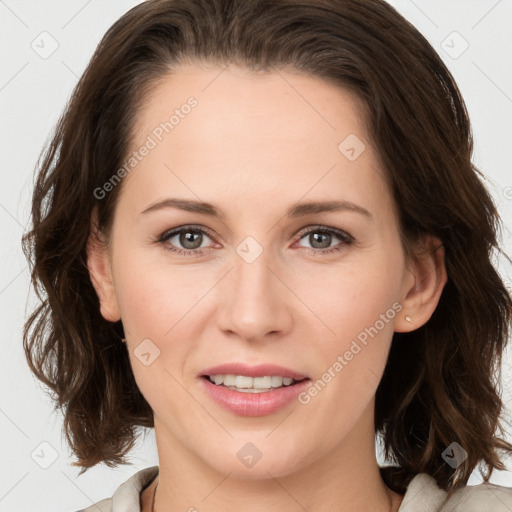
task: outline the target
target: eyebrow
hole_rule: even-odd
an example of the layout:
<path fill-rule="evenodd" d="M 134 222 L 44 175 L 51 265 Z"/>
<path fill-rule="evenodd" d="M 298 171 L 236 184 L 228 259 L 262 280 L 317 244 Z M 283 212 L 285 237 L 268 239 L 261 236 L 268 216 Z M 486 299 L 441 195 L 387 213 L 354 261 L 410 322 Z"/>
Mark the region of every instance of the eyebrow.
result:
<path fill-rule="evenodd" d="M 300 217 L 305 215 L 339 211 L 351 211 L 359 213 L 373 220 L 373 215 L 366 209 L 352 202 L 343 200 L 344 201 L 333 201 L 323 202 L 317 201 L 298 203 L 289 208 L 285 215 L 292 218 Z M 151 205 L 140 213 L 144 214 L 167 208 L 173 208 L 206 215 L 223 219 L 225 218 L 225 214 L 217 207 L 210 203 L 199 201 L 174 198 L 168 198 Z"/>

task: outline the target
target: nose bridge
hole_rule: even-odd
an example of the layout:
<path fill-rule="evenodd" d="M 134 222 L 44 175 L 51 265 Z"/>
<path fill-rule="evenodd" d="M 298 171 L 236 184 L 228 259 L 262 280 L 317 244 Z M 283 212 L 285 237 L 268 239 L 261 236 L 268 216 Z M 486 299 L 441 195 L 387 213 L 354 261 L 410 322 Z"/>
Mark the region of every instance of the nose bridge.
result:
<path fill-rule="evenodd" d="M 276 265 L 270 248 L 261 246 L 253 237 L 248 237 L 236 247 L 236 253 L 234 257 L 234 267 L 227 285 L 230 298 L 225 304 L 223 328 L 237 333 L 244 338 L 256 338 L 261 337 L 270 332 L 282 331 L 288 327 L 289 313 L 286 304 L 286 288 L 274 274 Z"/>
<path fill-rule="evenodd" d="M 273 276 L 269 269 L 272 265 L 272 258 L 270 254 L 270 249 L 262 250 L 260 254 L 256 254 L 256 249 L 247 242 L 242 242 L 237 249 L 237 256 L 235 259 L 234 277 L 235 281 L 235 287 L 240 293 L 238 299 L 249 298 L 256 298 L 260 295 L 264 295 L 265 290 L 267 296 L 271 296 L 271 279 Z"/>

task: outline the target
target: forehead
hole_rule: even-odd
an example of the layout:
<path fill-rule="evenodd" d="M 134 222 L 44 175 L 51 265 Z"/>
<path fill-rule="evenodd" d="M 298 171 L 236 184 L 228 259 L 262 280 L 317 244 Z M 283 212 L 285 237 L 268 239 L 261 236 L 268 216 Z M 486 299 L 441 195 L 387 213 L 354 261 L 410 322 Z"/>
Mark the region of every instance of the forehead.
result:
<path fill-rule="evenodd" d="M 126 179 L 139 183 L 136 190 L 144 190 L 146 181 L 154 187 L 177 186 L 189 196 L 191 192 L 204 196 L 208 190 L 227 195 L 229 190 L 244 191 L 248 200 L 252 191 L 256 200 L 267 191 L 288 191 L 290 199 L 296 201 L 309 192 L 330 193 L 333 199 L 348 189 L 352 189 L 350 200 L 363 199 L 365 188 L 371 187 L 376 198 L 384 192 L 384 178 L 376 153 L 370 144 L 364 125 L 362 104 L 356 96 L 348 91 L 320 79 L 291 70 L 277 70 L 259 73 L 231 66 L 225 67 L 201 64 L 187 64 L 161 79 L 142 104 L 135 122 L 132 151 L 136 151 L 151 139 L 152 148 Z"/>
<path fill-rule="evenodd" d="M 281 135 L 282 139 L 309 137 L 314 133 L 319 137 L 328 134 L 340 139 L 348 128 L 363 135 L 363 104 L 354 93 L 316 77 L 305 74 L 293 69 L 283 69 L 266 72 L 256 72 L 231 65 L 222 67 L 207 63 L 183 65 L 160 79 L 143 101 L 134 130 L 139 138 L 152 131 L 159 124 L 170 120 L 174 112 L 180 116 L 175 120 L 172 135 L 176 137 L 179 131 L 174 129 L 183 119 L 180 110 L 191 110 L 185 107 L 191 97 L 198 102 L 192 113 L 201 120 L 194 127 L 197 138 L 206 133 L 209 140 L 215 135 L 222 136 L 220 128 L 266 129 L 267 133 L 273 137 Z"/>

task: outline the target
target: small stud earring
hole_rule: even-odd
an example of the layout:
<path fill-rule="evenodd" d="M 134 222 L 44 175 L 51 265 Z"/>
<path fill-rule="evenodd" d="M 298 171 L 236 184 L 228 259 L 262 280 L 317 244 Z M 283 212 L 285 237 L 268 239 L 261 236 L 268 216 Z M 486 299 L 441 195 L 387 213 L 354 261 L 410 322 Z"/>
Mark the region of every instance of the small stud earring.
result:
<path fill-rule="evenodd" d="M 412 323 L 412 320 L 410 316 L 406 315 L 405 318 L 406 321 L 410 323 Z"/>

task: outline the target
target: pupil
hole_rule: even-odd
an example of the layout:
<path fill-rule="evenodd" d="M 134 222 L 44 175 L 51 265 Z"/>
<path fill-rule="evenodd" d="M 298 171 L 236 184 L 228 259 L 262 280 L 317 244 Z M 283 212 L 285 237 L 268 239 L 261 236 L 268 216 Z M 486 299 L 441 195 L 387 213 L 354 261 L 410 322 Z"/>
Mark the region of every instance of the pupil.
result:
<path fill-rule="evenodd" d="M 318 237 L 324 237 L 323 242 L 320 247 L 315 247 L 314 243 L 311 243 L 312 246 L 316 248 L 325 248 L 329 247 L 330 243 L 329 239 L 330 235 L 322 233 L 313 233 L 309 236 L 312 236 L 315 243 L 319 241 Z M 322 242 L 322 241 L 321 239 L 320 242 Z"/>
<path fill-rule="evenodd" d="M 180 238 L 180 242 L 185 248 L 190 249 L 195 249 L 201 246 L 201 241 L 199 237 L 203 235 L 199 232 L 187 231 L 189 232 L 182 232 Z M 199 238 L 199 245 L 197 242 Z M 191 242 L 192 246 L 189 245 Z M 194 241 L 194 237 L 196 237 L 195 239 Z"/>

